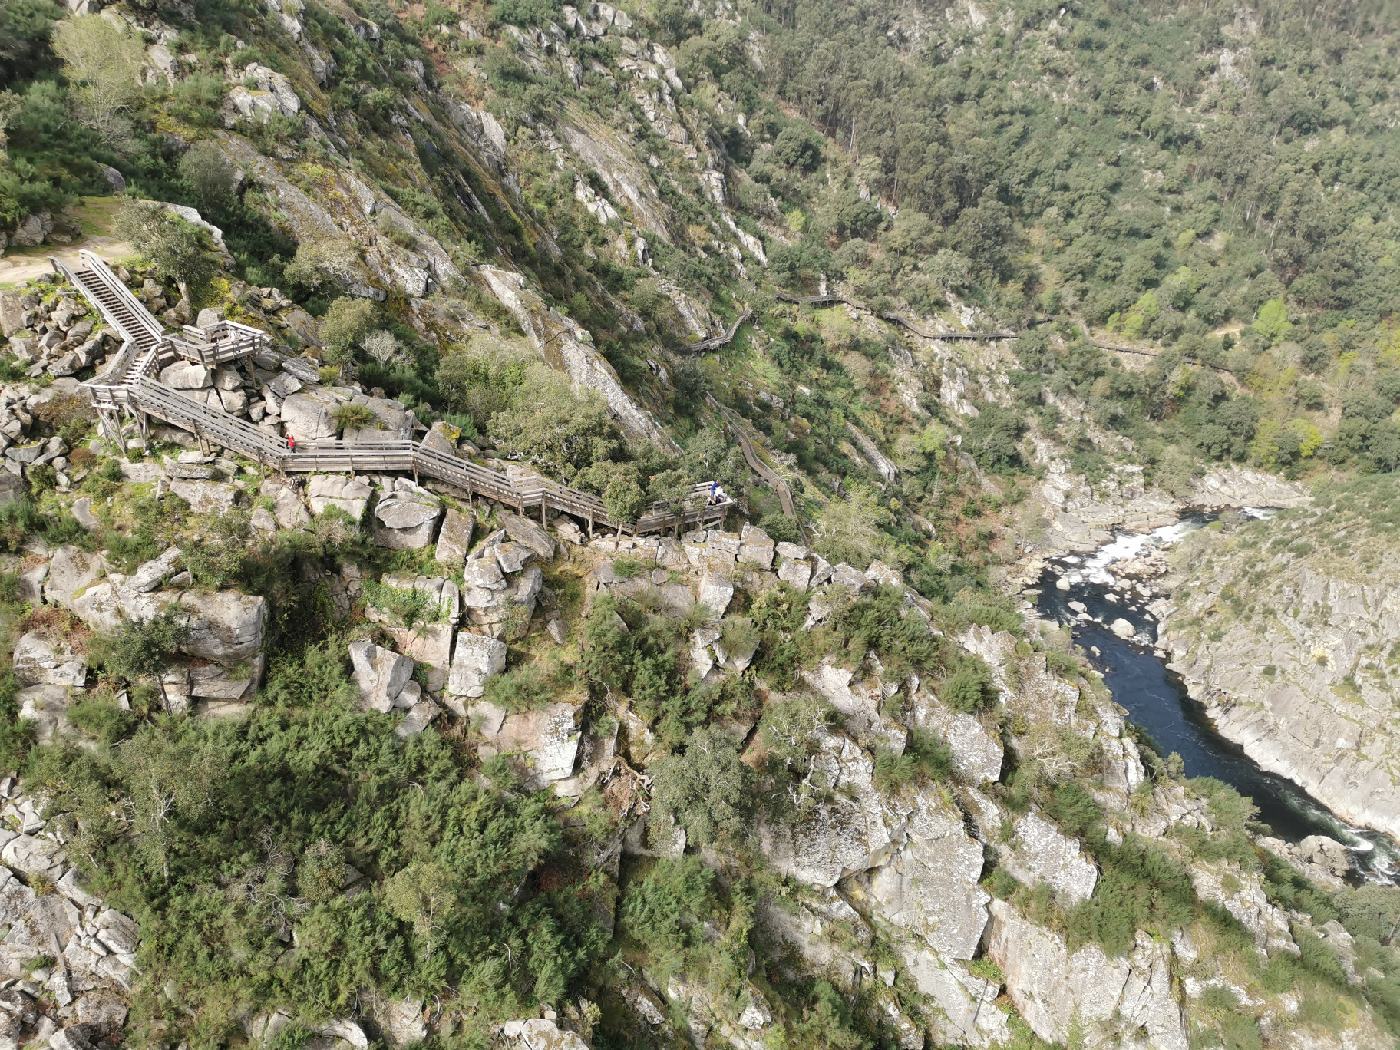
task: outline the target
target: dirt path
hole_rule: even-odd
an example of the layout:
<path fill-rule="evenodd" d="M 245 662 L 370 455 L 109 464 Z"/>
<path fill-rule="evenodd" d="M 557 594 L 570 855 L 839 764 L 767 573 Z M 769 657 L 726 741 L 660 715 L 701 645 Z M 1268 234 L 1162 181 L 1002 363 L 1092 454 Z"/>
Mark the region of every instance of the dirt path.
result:
<path fill-rule="evenodd" d="M 0 289 L 14 288 L 51 271 L 49 256 L 58 258 L 66 264 L 75 267 L 80 265 L 78 252 L 83 249 L 91 250 L 110 263 L 119 263 L 134 253 L 130 243 L 110 236 L 100 236 L 73 242 L 68 245 L 47 245 L 10 251 L 0 257 Z"/>

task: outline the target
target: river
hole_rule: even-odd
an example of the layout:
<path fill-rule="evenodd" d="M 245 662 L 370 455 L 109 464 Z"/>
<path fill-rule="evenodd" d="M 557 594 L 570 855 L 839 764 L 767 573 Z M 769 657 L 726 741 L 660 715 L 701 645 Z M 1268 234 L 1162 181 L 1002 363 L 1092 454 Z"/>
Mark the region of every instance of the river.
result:
<path fill-rule="evenodd" d="M 1124 534 L 1087 557 L 1070 555 L 1051 561 L 1042 574 L 1036 605 L 1040 615 L 1070 627 L 1075 641 L 1100 673 L 1115 700 L 1163 754 L 1179 753 L 1187 775 L 1215 777 L 1254 800 L 1261 821 L 1278 838 L 1295 843 L 1311 835 L 1325 835 L 1347 844 L 1353 851 L 1361 879 L 1390 885 L 1400 881 L 1400 845 L 1383 835 L 1346 824 L 1291 781 L 1262 769 L 1238 746 L 1217 732 L 1202 709 L 1154 649 L 1158 626 L 1147 606 L 1150 599 L 1112 573 L 1115 563 L 1135 558 L 1152 546 L 1169 546 L 1210 520 L 1204 515 L 1188 515 L 1176 524 L 1143 534 Z M 1133 638 L 1122 638 L 1107 626 L 1117 619 L 1124 619 L 1135 629 Z M 1067 590 L 1056 585 L 1062 579 L 1070 584 Z"/>

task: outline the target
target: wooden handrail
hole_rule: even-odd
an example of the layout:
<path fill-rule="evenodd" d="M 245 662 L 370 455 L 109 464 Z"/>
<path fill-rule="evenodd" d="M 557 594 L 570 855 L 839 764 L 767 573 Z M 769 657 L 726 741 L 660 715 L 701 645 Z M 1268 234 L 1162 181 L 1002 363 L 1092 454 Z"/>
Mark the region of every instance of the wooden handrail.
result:
<path fill-rule="evenodd" d="M 180 358 L 213 365 L 270 344 L 269 336 L 249 326 L 225 320 L 207 330 L 185 325 L 182 331 L 200 340 L 194 343 L 166 331 L 100 260 L 84 249 L 83 256 L 96 280 L 130 311 L 150 344 L 143 351 L 142 342 L 80 278 L 55 258 L 52 265 L 81 291 L 124 336 L 123 346 L 110 368 L 84 385 L 93 404 L 106 408 L 131 407 L 284 472 L 410 472 L 520 510 L 562 511 L 601 526 L 639 533 L 722 519 L 731 504 L 728 500 L 716 505 L 701 502 L 711 483 L 699 483 L 681 498 L 679 513 L 663 502 L 655 504 L 635 522 L 616 521 L 607 513 L 606 504 L 597 495 L 537 477 L 514 482 L 506 474 L 466 461 L 423 442 L 390 438 L 350 442 L 334 439 L 308 441 L 291 448 L 263 428 L 194 399 L 162 383 L 158 377 L 162 365 Z M 226 331 L 234 334 L 232 339 L 208 338 Z"/>

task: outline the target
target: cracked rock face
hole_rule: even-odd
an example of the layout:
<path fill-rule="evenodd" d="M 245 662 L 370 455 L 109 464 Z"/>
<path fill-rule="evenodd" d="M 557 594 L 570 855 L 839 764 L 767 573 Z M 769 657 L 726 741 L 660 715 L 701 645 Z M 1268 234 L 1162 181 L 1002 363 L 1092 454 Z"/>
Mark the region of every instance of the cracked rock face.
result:
<path fill-rule="evenodd" d="M 889 857 L 895 842 L 886 821 L 887 815 L 873 784 L 874 760 L 846 735 L 826 732 L 821 736 L 807 781 L 807 789 L 828 794 L 829 800 L 798 821 L 775 824 L 764 822 L 759 829 L 764 851 L 775 870 L 807 885 L 831 887 L 846 876 L 872 868 Z"/>
<path fill-rule="evenodd" d="M 447 701 L 460 715 L 466 713 L 462 698 L 473 699 L 484 695 L 486 681 L 505 670 L 508 647 L 504 642 L 488 636 L 472 633 L 464 630 L 458 634 L 446 687 Z"/>
<path fill-rule="evenodd" d="M 1188 1050 L 1182 1007 L 1173 990 L 1169 963 L 1170 949 L 1142 934 L 1126 958 L 1109 958 L 1095 945 L 1087 945 L 1071 953 L 1061 937 L 1024 919 L 1008 902 L 992 901 L 988 952 L 1005 974 L 1007 993 L 1022 1016 L 1042 1040 L 1065 1042 L 1077 1018 L 1088 1047 L 1119 1047 L 1146 1050 Z"/>
<path fill-rule="evenodd" d="M 1066 836 L 1053 824 L 1035 812 L 1029 812 L 1016 823 L 1011 847 L 1002 854 L 1001 863 L 1006 870 L 1023 882 L 1048 885 L 1060 900 L 1068 906 L 1089 899 L 1097 882 L 1098 872 L 1094 864 L 1083 856 L 1078 842 Z"/>
<path fill-rule="evenodd" d="M 135 923 L 82 888 L 75 870 L 68 865 L 62 845 L 43 817 L 34 801 L 16 792 L 9 778 L 0 787 L 7 796 L 0 814 L 8 828 L 0 833 L 0 979 L 0 1045 L 82 1046 L 119 1035 L 127 1014 L 126 999 L 132 986 L 139 932 Z"/>

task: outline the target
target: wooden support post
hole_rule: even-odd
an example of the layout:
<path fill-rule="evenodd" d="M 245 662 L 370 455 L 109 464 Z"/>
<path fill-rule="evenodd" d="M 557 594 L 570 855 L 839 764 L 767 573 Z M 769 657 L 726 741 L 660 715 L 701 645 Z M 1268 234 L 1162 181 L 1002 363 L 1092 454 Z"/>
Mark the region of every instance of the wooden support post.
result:
<path fill-rule="evenodd" d="M 547 505 L 545 499 L 542 496 L 540 507 L 540 520 L 542 526 L 547 526 L 547 521 L 546 517 Z"/>

